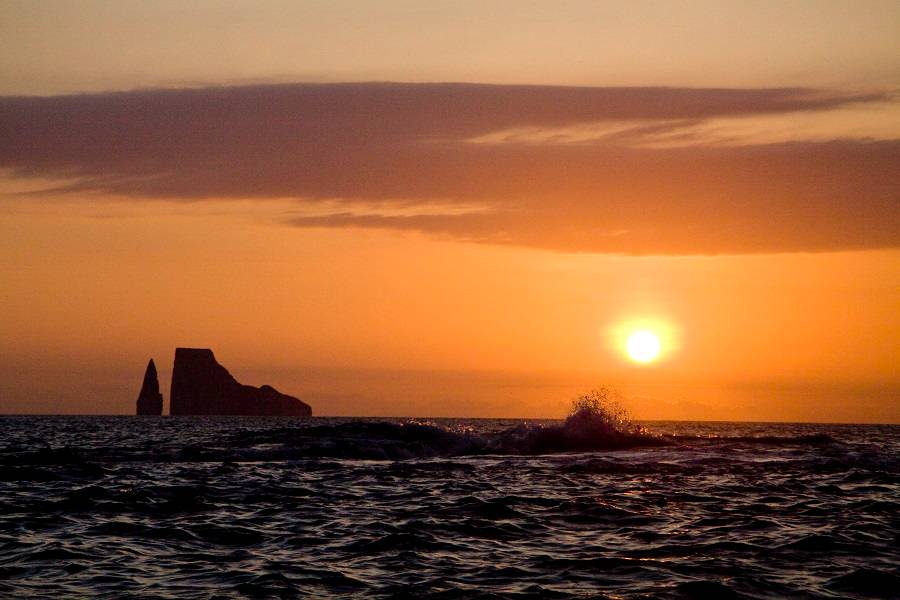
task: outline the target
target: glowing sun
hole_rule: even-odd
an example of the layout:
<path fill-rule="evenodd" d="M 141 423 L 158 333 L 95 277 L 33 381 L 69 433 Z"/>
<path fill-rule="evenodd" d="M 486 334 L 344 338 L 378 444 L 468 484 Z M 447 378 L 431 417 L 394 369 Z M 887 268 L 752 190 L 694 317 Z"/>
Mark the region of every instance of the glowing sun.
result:
<path fill-rule="evenodd" d="M 659 337 L 649 330 L 639 330 L 631 334 L 626 341 L 626 350 L 630 358 L 637 362 L 644 363 L 648 363 L 654 360 L 659 355 L 661 348 Z"/>

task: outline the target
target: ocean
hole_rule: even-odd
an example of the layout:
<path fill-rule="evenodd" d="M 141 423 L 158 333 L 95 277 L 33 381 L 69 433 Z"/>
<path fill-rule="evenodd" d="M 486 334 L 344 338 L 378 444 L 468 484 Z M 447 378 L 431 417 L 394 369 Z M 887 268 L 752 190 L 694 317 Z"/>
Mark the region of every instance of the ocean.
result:
<path fill-rule="evenodd" d="M 510 420 L 187 417 L 64 417 L 13 416 L 0 418 L 0 598 L 328 598 L 845 598 L 900 597 L 900 426 L 683 422 L 646 422 L 622 432 L 591 423 Z"/>

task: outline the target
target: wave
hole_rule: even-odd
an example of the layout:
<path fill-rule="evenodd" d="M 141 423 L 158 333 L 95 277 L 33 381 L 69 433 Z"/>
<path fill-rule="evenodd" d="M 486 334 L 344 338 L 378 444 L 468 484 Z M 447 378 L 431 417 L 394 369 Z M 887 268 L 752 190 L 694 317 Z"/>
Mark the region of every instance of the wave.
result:
<path fill-rule="evenodd" d="M 275 443 L 293 456 L 372 459 L 430 458 L 479 455 L 532 455 L 595 451 L 671 445 L 673 441 L 641 429 L 619 429 L 607 427 L 606 423 L 587 419 L 571 419 L 560 425 L 550 425 L 525 423 L 493 433 L 478 433 L 468 429 L 445 428 L 430 422 L 411 421 L 403 423 L 386 422 L 354 422 L 303 428 L 289 428 L 246 433 L 240 436 L 241 445 L 256 446 Z"/>
<path fill-rule="evenodd" d="M 324 423 L 313 420 L 268 423 L 266 427 L 249 427 L 238 422 L 214 436 L 178 437 L 156 444 L 148 440 L 131 440 L 132 446 L 86 446 L 53 448 L 37 440 L 38 444 L 0 449 L 0 481 L 23 480 L 91 479 L 106 475 L 102 463 L 159 462 L 181 463 L 220 462 L 223 469 L 240 462 L 267 462 L 318 459 L 395 460 L 496 455 L 527 456 L 665 447 L 686 448 L 725 444 L 739 446 L 839 446 L 840 442 L 826 434 L 783 436 L 702 436 L 657 434 L 631 421 L 602 395 L 592 393 L 577 400 L 572 414 L 561 424 L 523 423 L 497 430 L 476 430 L 470 426 L 440 425 L 430 421 L 354 420 Z M 624 467 L 618 463 L 591 467 L 601 470 L 620 470 Z M 48 468 L 54 466 L 67 466 L 64 474 Z M 440 468 L 467 468 L 459 464 Z"/>
<path fill-rule="evenodd" d="M 149 447 L 145 445 L 110 448 L 71 447 L 53 448 L 6 448 L 0 457 L 0 478 L 17 478 L 22 473 L 10 473 L 27 466 L 33 478 L 53 478 L 51 474 L 33 468 L 63 465 L 94 475 L 99 468 L 90 463 L 127 462 L 225 462 L 272 461 L 321 458 L 392 460 L 487 455 L 534 455 L 621 449 L 672 445 L 672 440 L 635 426 L 614 426 L 601 415 L 575 414 L 560 425 L 523 423 L 497 432 L 477 432 L 469 428 L 443 427 L 432 422 L 354 421 L 335 424 L 311 425 L 307 422 L 292 426 L 261 429 L 238 429 L 217 440 L 206 440 L 177 446 Z"/>

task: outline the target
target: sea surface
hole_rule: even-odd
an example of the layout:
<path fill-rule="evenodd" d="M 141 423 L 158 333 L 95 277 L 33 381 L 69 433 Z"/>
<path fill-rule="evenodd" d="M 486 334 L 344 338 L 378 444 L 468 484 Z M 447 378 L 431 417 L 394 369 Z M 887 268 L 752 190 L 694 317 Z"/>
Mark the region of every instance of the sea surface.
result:
<path fill-rule="evenodd" d="M 564 421 L 137 417 L 1 417 L 0 422 L 0 598 L 284 598 L 305 597 L 394 598 L 845 598 L 900 597 L 900 426 L 654 422 L 623 432 Z"/>

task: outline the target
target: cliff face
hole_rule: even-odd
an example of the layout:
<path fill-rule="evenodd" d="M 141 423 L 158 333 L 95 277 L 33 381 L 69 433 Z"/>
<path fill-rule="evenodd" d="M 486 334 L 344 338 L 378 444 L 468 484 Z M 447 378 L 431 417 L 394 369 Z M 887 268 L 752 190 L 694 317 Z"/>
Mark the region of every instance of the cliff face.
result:
<path fill-rule="evenodd" d="M 158 376 L 154 361 L 150 358 L 145 374 L 142 386 L 136 405 L 136 415 L 162 415 L 163 401 L 159 388 Z"/>
<path fill-rule="evenodd" d="M 297 398 L 280 393 L 270 386 L 265 385 L 259 388 L 241 384 L 222 366 L 218 364 L 211 349 L 176 348 L 170 396 L 170 415 L 233 415 L 256 416 L 311 416 L 311 407 Z"/>

